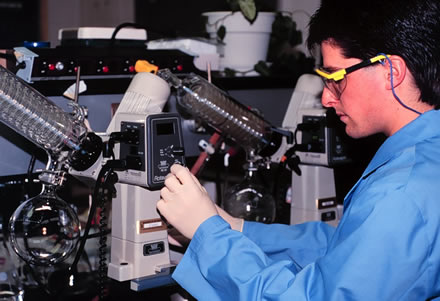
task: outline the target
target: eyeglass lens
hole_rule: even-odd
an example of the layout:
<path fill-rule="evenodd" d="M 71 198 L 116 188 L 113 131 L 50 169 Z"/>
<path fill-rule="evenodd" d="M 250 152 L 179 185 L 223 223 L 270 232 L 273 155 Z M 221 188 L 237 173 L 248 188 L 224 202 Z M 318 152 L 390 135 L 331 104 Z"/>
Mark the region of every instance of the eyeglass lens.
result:
<path fill-rule="evenodd" d="M 341 96 L 346 86 L 346 83 L 347 81 L 345 77 L 342 80 L 336 81 L 329 79 L 324 79 L 324 83 L 326 88 L 331 92 L 336 99 L 339 99 Z"/>

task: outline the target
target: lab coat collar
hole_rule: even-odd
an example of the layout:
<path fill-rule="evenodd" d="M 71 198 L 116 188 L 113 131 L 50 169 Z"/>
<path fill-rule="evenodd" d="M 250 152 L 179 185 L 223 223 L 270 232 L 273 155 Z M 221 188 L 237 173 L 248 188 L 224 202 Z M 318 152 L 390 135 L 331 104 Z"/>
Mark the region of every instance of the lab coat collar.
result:
<path fill-rule="evenodd" d="M 424 113 L 408 124 L 403 127 L 393 135 L 387 138 L 380 148 L 378 150 L 362 175 L 362 178 L 366 178 L 378 168 L 387 162 L 396 154 L 407 148 L 415 145 L 422 141 L 436 136 L 440 136 L 440 110 L 432 110 Z"/>
<path fill-rule="evenodd" d="M 399 153 L 404 149 L 413 146 L 422 141 L 436 136 L 440 136 L 440 110 L 432 110 L 424 113 L 418 117 L 413 121 L 406 125 L 393 135 L 387 138 L 380 148 L 378 150 L 361 177 L 348 193 L 344 199 L 344 211 L 348 207 L 353 193 L 361 182 L 383 165 L 387 163 L 394 155 Z"/>

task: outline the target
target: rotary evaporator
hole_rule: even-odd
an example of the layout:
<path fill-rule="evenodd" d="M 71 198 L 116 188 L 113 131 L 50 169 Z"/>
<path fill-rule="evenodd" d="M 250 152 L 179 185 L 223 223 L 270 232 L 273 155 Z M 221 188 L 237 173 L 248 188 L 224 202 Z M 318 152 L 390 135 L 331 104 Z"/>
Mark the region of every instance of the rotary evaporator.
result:
<path fill-rule="evenodd" d="M 47 152 L 48 158 L 47 166 L 38 176 L 44 187 L 39 195 L 25 201 L 16 209 L 9 222 L 9 239 L 14 252 L 30 266 L 39 267 L 55 266 L 74 257 L 69 265 L 66 284 L 72 284 L 77 274 L 77 265 L 84 249 L 97 208 L 104 209 L 112 200 L 112 226 L 111 259 L 108 267 L 100 265 L 101 280 L 107 275 L 118 281 L 132 280 L 131 289 L 138 289 L 138 280 L 144 278 L 158 278 L 169 272 L 172 266 L 169 254 L 166 224 L 162 221 L 155 208 L 164 179 L 173 163 L 184 164 L 184 150 L 179 115 L 171 113 L 161 113 L 170 93 L 168 84 L 156 75 L 144 72 L 134 76 L 106 132 L 94 133 L 85 126 L 85 113 L 81 107 L 72 102 L 72 112 L 65 112 L 48 99 L 5 68 L 0 67 L 0 121 Z M 57 192 L 65 183 L 67 175 L 72 175 L 93 186 L 93 199 L 85 228 L 81 228 L 75 209 L 59 197 Z M 100 238 L 105 250 L 106 232 L 105 216 L 101 217 L 103 226 Z M 104 249 L 100 254 L 100 262 L 106 262 Z M 105 283 L 100 283 L 101 291 L 105 288 Z"/>

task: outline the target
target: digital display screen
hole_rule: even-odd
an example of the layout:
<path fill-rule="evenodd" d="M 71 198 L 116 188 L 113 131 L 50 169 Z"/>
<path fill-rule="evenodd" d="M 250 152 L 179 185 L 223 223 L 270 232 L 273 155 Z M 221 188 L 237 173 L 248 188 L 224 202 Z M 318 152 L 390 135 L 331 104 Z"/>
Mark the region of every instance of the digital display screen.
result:
<path fill-rule="evenodd" d="M 157 123 L 156 126 L 156 131 L 157 135 L 171 135 L 175 133 L 174 130 L 174 125 L 171 121 L 170 123 Z"/>

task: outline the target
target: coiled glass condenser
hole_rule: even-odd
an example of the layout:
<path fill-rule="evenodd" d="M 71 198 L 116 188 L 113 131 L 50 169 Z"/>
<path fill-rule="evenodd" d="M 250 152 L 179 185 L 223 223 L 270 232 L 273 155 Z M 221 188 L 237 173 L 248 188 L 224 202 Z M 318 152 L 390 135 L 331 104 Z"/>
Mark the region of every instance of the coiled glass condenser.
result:
<path fill-rule="evenodd" d="M 0 121 L 21 135 L 47 151 L 51 154 L 56 154 L 66 146 L 73 150 L 80 150 L 80 140 L 87 132 L 86 128 L 83 124 L 79 123 L 68 113 L 64 111 L 12 73 L 0 65 Z"/>
<path fill-rule="evenodd" d="M 178 98 L 179 104 L 188 110 L 194 116 L 200 119 L 215 129 L 220 133 L 231 139 L 248 151 L 253 151 L 258 152 L 271 143 L 273 132 L 273 127 L 263 118 L 243 105 L 203 78 L 195 74 L 191 74 L 184 79 L 178 88 L 184 92 Z"/>

